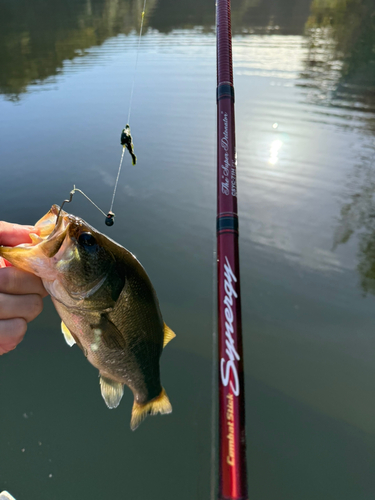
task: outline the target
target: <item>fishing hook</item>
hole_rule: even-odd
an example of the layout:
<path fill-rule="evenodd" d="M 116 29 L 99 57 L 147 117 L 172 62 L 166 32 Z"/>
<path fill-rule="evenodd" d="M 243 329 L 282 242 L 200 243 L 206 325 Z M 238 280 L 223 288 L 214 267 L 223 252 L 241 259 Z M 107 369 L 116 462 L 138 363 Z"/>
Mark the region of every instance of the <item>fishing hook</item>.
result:
<path fill-rule="evenodd" d="M 56 226 L 57 226 L 61 212 L 65 203 L 70 203 L 72 200 L 76 190 L 75 186 L 74 184 L 73 190 L 70 191 L 69 195 L 69 199 L 65 199 L 61 205 L 60 209 L 57 216 L 56 222 Z"/>

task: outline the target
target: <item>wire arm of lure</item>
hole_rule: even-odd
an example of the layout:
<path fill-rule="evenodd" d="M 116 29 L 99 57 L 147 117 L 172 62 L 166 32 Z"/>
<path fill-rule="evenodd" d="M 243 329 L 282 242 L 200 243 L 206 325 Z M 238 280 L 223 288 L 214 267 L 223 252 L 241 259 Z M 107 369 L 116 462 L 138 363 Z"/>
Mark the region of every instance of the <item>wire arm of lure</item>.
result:
<path fill-rule="evenodd" d="M 79 192 L 80 193 L 92 204 L 106 217 L 105 221 L 106 225 L 111 226 L 113 225 L 114 221 L 115 214 L 111 211 L 107 214 L 98 207 L 85 193 L 74 185 L 72 190 L 70 191 L 69 195 L 69 199 L 64 200 L 61 206 L 57 217 L 56 224 L 57 225 L 62 210 L 65 203 L 70 203 L 72 200 L 75 193 L 75 192 Z"/>

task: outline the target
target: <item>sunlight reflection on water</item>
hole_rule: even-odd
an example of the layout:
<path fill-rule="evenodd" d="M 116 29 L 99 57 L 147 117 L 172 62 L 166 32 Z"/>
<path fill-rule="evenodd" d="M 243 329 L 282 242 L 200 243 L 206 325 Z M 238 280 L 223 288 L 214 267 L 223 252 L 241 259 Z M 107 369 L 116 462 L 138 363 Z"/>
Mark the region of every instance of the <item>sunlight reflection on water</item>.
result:
<path fill-rule="evenodd" d="M 259 498 L 282 500 L 292 498 L 316 499 L 339 494 L 341 500 L 373 498 L 357 485 L 371 483 L 373 462 L 375 353 L 373 282 L 374 145 L 374 103 L 367 90 L 341 83 L 343 63 L 336 54 L 333 35 L 318 29 L 308 36 L 244 34 L 234 36 L 240 237 L 245 348 L 250 476 Z M 0 444 L 9 457 L 1 472 L 27 498 L 30 484 L 51 473 L 37 447 L 38 440 L 49 445 L 56 464 L 51 481 L 34 486 L 48 498 L 65 499 L 73 482 L 77 489 L 72 500 L 123 495 L 125 481 L 128 498 L 182 499 L 209 497 L 211 311 L 212 307 L 212 256 L 215 222 L 215 38 L 211 28 L 173 29 L 163 33 L 150 26 L 142 40 L 132 116 L 132 130 L 139 165 L 124 167 L 115 204 L 116 224 L 109 235 L 138 255 L 153 280 L 165 319 L 178 334 L 162 358 L 163 379 L 175 411 L 169 418 L 150 419 L 133 435 L 127 430 L 130 395 L 114 413 L 102 407 L 96 376 L 77 350 L 67 351 L 59 332 L 59 321 L 49 304 L 16 352 L 0 360 L 2 410 Z M 22 58 L 23 75 L 11 73 L 4 88 L 19 101 L 0 100 L 1 171 L 8 173 L 0 202 L 2 219 L 33 223 L 53 204 L 65 198 L 74 183 L 105 209 L 110 200 L 121 148 L 118 140 L 126 118 L 135 57 L 136 31 L 129 29 L 128 34 L 116 33 L 91 45 L 76 37 L 77 55 L 64 58 L 64 43 L 58 46 L 59 54 Z M 102 219 L 78 198 L 71 209 L 105 232 Z M 29 65 L 37 68 L 39 58 L 52 72 L 34 75 Z M 16 420 L 33 408 L 34 419 Z M 355 476 L 345 473 L 359 463 Z M 105 479 L 92 478 L 99 469 Z M 31 450 L 19 459 L 19 449 Z M 270 463 L 275 476 L 269 481 Z M 296 486 L 296 470 L 302 483 Z M 144 470 L 151 479 L 144 482 Z"/>

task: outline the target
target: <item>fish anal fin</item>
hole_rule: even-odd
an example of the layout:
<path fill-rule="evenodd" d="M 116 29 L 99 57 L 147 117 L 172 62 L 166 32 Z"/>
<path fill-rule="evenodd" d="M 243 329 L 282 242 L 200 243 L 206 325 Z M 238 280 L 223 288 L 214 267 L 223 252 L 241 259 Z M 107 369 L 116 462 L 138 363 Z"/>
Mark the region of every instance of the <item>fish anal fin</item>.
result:
<path fill-rule="evenodd" d="M 122 398 L 123 394 L 123 384 L 112 380 L 100 374 L 100 380 L 101 392 L 102 396 L 105 401 L 106 405 L 111 409 L 116 408 L 119 404 Z"/>
<path fill-rule="evenodd" d="M 62 320 L 61 325 L 61 330 L 64 336 L 66 342 L 70 347 L 74 345 L 76 343 L 71 333 Z"/>
<path fill-rule="evenodd" d="M 164 322 L 164 334 L 163 349 L 175 336 L 176 338 L 176 335 Z"/>
<path fill-rule="evenodd" d="M 6 491 L 2 491 L 0 494 L 0 500 L 15 500 L 15 499 L 10 493 Z"/>
<path fill-rule="evenodd" d="M 131 420 L 130 424 L 131 430 L 135 430 L 148 415 L 167 414 L 172 412 L 172 407 L 168 397 L 163 387 L 161 393 L 157 397 L 145 404 L 141 405 L 134 401 Z"/>

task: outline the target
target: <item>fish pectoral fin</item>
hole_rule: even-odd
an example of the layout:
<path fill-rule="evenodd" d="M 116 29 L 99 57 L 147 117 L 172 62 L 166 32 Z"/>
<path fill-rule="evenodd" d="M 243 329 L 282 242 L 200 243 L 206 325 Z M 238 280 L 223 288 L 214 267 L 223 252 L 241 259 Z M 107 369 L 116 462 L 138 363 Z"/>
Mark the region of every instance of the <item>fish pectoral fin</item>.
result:
<path fill-rule="evenodd" d="M 66 342 L 70 347 L 74 345 L 76 342 L 69 330 L 66 326 L 62 320 L 61 325 L 61 330 L 64 336 Z"/>
<path fill-rule="evenodd" d="M 124 337 L 113 322 L 107 317 L 104 313 L 101 317 L 100 323 L 97 325 L 89 325 L 93 328 L 101 331 L 101 337 L 103 341 L 107 348 L 112 349 L 125 349 L 127 346 L 126 341 Z"/>
<path fill-rule="evenodd" d="M 176 335 L 164 322 L 164 334 L 163 349 L 175 336 L 176 338 Z"/>
<path fill-rule="evenodd" d="M 168 397 L 163 387 L 161 393 L 157 397 L 145 404 L 141 405 L 134 401 L 130 425 L 132 431 L 134 431 L 148 415 L 167 414 L 172 412 L 172 407 Z"/>
<path fill-rule="evenodd" d="M 119 404 L 122 398 L 123 394 L 123 384 L 114 381 L 100 374 L 100 380 L 101 392 L 102 396 L 105 401 L 106 405 L 111 409 L 116 408 Z"/>

